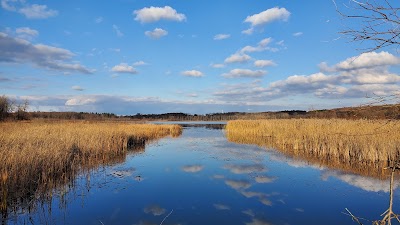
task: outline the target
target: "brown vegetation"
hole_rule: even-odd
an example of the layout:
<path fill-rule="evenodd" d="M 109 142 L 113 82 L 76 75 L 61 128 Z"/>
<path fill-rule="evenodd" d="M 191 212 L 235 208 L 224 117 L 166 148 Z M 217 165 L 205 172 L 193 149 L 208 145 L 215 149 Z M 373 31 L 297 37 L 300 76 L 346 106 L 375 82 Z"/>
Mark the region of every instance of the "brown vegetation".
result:
<path fill-rule="evenodd" d="M 14 211 L 23 205 L 30 207 L 29 201 L 44 195 L 50 190 L 61 186 L 71 181 L 81 171 L 88 171 L 102 165 L 123 161 L 129 149 L 143 147 L 147 140 L 152 140 L 170 135 L 179 136 L 183 129 L 176 125 L 162 125 L 142 124 L 87 122 L 35 122 L 6 122 L 0 123 L 0 185 L 1 194 L 0 209 L 5 215 L 9 210 Z"/>
<path fill-rule="evenodd" d="M 383 168 L 389 165 L 389 163 L 398 159 L 400 151 L 400 122 L 396 121 L 380 120 L 355 120 L 325 119 L 292 119 L 290 120 L 241 120 L 228 122 L 226 128 L 226 132 L 228 140 L 233 142 L 245 144 L 255 144 L 264 147 L 277 149 L 285 154 L 323 165 L 328 167 L 332 167 L 354 172 L 365 175 L 379 176 L 383 175 Z"/>

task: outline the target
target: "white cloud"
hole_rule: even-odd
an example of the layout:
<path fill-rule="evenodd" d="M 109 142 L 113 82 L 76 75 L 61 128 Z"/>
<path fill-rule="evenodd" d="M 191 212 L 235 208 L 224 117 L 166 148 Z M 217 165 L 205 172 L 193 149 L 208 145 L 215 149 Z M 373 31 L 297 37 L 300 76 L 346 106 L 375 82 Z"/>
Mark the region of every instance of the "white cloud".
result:
<path fill-rule="evenodd" d="M 143 23 L 149 23 L 156 22 L 160 20 L 168 20 L 177 21 L 181 22 L 186 20 L 186 16 L 183 14 L 178 13 L 176 10 L 169 6 L 161 7 L 156 7 L 150 6 L 152 7 L 147 7 L 142 9 L 133 11 L 133 15 L 136 15 L 135 20 L 140 22 Z"/>
<path fill-rule="evenodd" d="M 136 61 L 138 62 L 134 62 L 133 65 L 134 66 L 142 66 L 147 65 L 149 64 L 143 61 Z"/>
<path fill-rule="evenodd" d="M 97 102 L 97 99 L 92 97 L 81 96 L 77 96 L 69 99 L 65 102 L 65 106 L 78 106 L 91 105 Z"/>
<path fill-rule="evenodd" d="M 244 22 L 247 22 L 251 24 L 251 28 L 247 30 L 242 32 L 243 33 L 248 34 L 252 34 L 254 30 L 254 27 L 264 25 L 271 22 L 279 20 L 283 21 L 287 21 L 288 20 L 290 16 L 290 12 L 284 8 L 274 7 L 275 8 L 268 9 L 260 13 L 252 15 L 247 17 Z"/>
<path fill-rule="evenodd" d="M 284 8 L 282 8 L 281 8 L 276 7 L 269 9 L 257 14 L 252 15 L 247 17 L 244 22 L 252 23 L 250 24 L 253 26 L 264 25 L 264 24 L 272 22 L 278 20 L 287 21 L 289 18 L 290 14 L 291 13 Z"/>
<path fill-rule="evenodd" d="M 269 38 L 266 38 L 262 40 L 259 42 L 259 46 L 265 47 L 266 46 L 271 43 L 273 39 L 271 37 L 267 37 Z"/>
<path fill-rule="evenodd" d="M 118 37 L 121 37 L 125 35 L 122 33 L 117 25 L 113 24 L 113 26 L 112 26 L 114 31 L 115 31 Z"/>
<path fill-rule="evenodd" d="M 330 67 L 325 63 L 320 63 L 320 69 L 323 71 L 328 72 L 347 71 L 351 70 L 364 69 L 376 67 L 395 65 L 400 65 L 400 58 L 389 53 L 384 51 L 379 53 L 375 52 L 369 52 L 360 54 L 362 55 L 352 57 L 345 60 L 331 67 Z"/>
<path fill-rule="evenodd" d="M 99 23 L 103 22 L 104 18 L 103 20 L 103 17 L 98 17 L 95 19 L 95 23 Z"/>
<path fill-rule="evenodd" d="M 125 63 L 121 63 L 119 64 L 114 66 L 111 70 L 112 72 L 121 73 L 126 73 L 135 74 L 139 73 L 135 70 L 135 68 Z"/>
<path fill-rule="evenodd" d="M 24 39 L 29 40 L 38 36 L 39 34 L 40 33 L 36 30 L 32 29 L 28 27 L 21 27 L 16 29 L 16 33 L 18 37 Z"/>
<path fill-rule="evenodd" d="M 156 28 L 152 31 L 146 31 L 145 34 L 147 36 L 154 39 L 158 39 L 162 37 L 167 35 L 168 33 L 167 31 L 160 28 Z"/>
<path fill-rule="evenodd" d="M 270 50 L 268 51 L 275 52 L 279 50 L 277 48 L 273 48 L 268 46 L 272 41 L 272 38 L 268 37 L 270 38 L 266 38 L 260 41 L 257 46 L 246 46 L 241 49 L 240 52 L 243 53 L 260 52 Z"/>
<path fill-rule="evenodd" d="M 202 72 L 197 70 L 186 70 L 188 71 L 183 71 L 181 74 L 185 76 L 194 77 L 200 77 L 204 76 Z"/>
<path fill-rule="evenodd" d="M 42 44 L 38 44 L 34 45 L 26 40 L 11 37 L 4 33 L 0 33 L 0 62 L 23 63 L 32 63 L 36 66 L 43 68 L 60 71 L 67 72 L 78 72 L 83 73 L 90 74 L 94 72 L 94 70 L 89 69 L 78 63 L 68 63 L 75 55 L 70 51 L 66 49 L 54 47 Z"/>
<path fill-rule="evenodd" d="M 236 78 L 243 77 L 258 78 L 264 76 L 266 73 L 267 72 L 263 70 L 259 70 L 241 69 L 234 69 L 230 71 L 230 72 L 222 74 L 223 77 L 228 78 Z"/>
<path fill-rule="evenodd" d="M 13 3 L 18 1 L 15 0 L 1 0 L 1 5 L 3 9 L 10 11 L 14 11 L 18 10 L 16 8 L 13 4 Z"/>
<path fill-rule="evenodd" d="M 226 66 L 223 64 L 214 64 L 214 63 L 210 65 L 211 67 L 216 68 L 223 68 Z"/>
<path fill-rule="evenodd" d="M 297 32 L 292 34 L 294 35 L 292 36 L 298 37 L 304 34 L 302 33 L 304 32 Z"/>
<path fill-rule="evenodd" d="M 72 86 L 71 88 L 74 90 L 79 91 L 83 91 L 84 89 L 82 87 L 78 86 Z"/>
<path fill-rule="evenodd" d="M 248 61 L 252 58 L 248 55 L 239 53 L 236 53 L 232 55 L 225 59 L 225 63 L 243 63 Z"/>
<path fill-rule="evenodd" d="M 221 40 L 230 38 L 231 35 L 229 34 L 218 34 L 214 36 L 214 40 Z"/>
<path fill-rule="evenodd" d="M 272 60 L 257 60 L 254 62 L 254 66 L 259 67 L 265 67 L 272 66 L 276 66 L 276 62 L 275 64 Z"/>
<path fill-rule="evenodd" d="M 20 13 L 24 15 L 29 19 L 43 19 L 56 16 L 58 15 L 58 11 L 50 9 L 48 9 L 46 5 L 42 5 L 34 4 L 33 5 L 29 5 L 24 7 L 19 10 Z"/>
<path fill-rule="evenodd" d="M 248 29 L 242 31 L 241 33 L 248 35 L 250 35 L 254 33 L 254 28 L 252 27 Z"/>
<path fill-rule="evenodd" d="M 1 0 L 1 7 L 6 10 L 10 11 L 17 12 L 24 15 L 26 18 L 31 19 L 45 19 L 51 17 L 57 16 L 58 15 L 58 11 L 50 9 L 48 9 L 47 5 L 43 5 L 33 4 L 34 5 L 27 4 L 25 0 Z"/>

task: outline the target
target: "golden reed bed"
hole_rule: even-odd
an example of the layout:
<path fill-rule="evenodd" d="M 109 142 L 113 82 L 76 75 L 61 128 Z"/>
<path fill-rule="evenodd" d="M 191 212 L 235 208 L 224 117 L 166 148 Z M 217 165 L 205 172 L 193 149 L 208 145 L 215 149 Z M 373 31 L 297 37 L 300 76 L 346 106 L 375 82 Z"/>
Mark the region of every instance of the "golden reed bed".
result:
<path fill-rule="evenodd" d="M 175 137 L 181 135 L 182 127 L 175 125 L 136 124 L 109 122 L 73 122 L 69 121 L 47 122 L 39 122 L 8 122 L 0 123 L 0 180 L 1 192 L 0 211 L 7 214 L 7 208 L 18 206 L 47 191 L 70 182 L 80 171 L 93 169 L 100 165 L 108 164 L 123 161 L 129 149 L 142 148 L 147 140 L 153 140 L 171 135 Z"/>
<path fill-rule="evenodd" d="M 394 161 L 399 160 L 400 148 L 400 121 L 376 120 L 352 120 L 330 119 L 288 119 L 286 120 L 245 120 L 229 121 L 226 127 L 226 134 L 229 141 L 244 144 L 254 144 L 268 148 L 274 148 L 285 154 L 307 160 L 308 161 L 326 166 L 336 168 L 361 174 L 381 177 L 384 173 L 383 168 L 387 166 Z"/>

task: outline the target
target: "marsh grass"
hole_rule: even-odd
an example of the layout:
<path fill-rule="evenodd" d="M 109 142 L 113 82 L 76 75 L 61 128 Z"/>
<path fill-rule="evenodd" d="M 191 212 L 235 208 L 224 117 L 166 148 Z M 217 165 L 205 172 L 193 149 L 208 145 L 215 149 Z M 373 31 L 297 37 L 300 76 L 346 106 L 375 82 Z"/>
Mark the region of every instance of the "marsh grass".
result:
<path fill-rule="evenodd" d="M 384 175 L 384 168 L 399 157 L 400 149 L 400 121 L 376 120 L 352 120 L 330 119 L 288 119 L 284 120 L 245 120 L 229 121 L 226 127 L 226 134 L 229 141 L 244 144 L 255 144 L 262 147 L 269 148 L 274 148 L 287 155 L 302 159 L 325 166 L 353 172 L 364 175 L 376 176 L 380 177 Z"/>
<path fill-rule="evenodd" d="M 181 126 L 173 125 L 133 124 L 125 123 L 101 122 L 73 122 L 69 121 L 47 122 L 37 122 L 8 122 L 0 123 L 0 175 L 1 195 L 0 208 L 4 216 L 7 212 L 19 210 L 21 206 L 30 207 L 32 201 L 42 197 L 51 190 L 69 183 L 74 179 L 79 172 L 92 170 L 101 165 L 106 165 L 124 161 L 128 152 L 132 150 L 142 151 L 147 141 L 169 136 L 178 137 L 182 131 Z"/>

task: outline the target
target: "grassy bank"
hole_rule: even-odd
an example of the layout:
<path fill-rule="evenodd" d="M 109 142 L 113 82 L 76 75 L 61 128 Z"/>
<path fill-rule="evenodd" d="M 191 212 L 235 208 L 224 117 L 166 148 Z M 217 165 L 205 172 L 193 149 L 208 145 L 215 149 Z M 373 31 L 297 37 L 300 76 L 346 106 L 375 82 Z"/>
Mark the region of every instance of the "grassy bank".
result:
<path fill-rule="evenodd" d="M 125 123 L 77 122 L 59 121 L 57 122 L 8 122 L 0 123 L 0 159 L 1 211 L 6 211 L 8 207 L 22 204 L 26 201 L 51 189 L 69 182 L 79 171 L 92 169 L 98 166 L 123 161 L 129 149 L 142 148 L 147 141 L 169 136 L 179 136 L 183 130 L 180 126 L 174 125 L 132 124 Z"/>
<path fill-rule="evenodd" d="M 400 151 L 400 121 L 376 120 L 355 120 L 325 119 L 290 119 L 286 120 L 241 120 L 227 122 L 226 131 L 228 140 L 233 142 L 245 144 L 254 144 L 268 148 L 274 148 L 290 156 L 294 156 L 327 166 L 348 170 L 362 174 L 375 175 L 382 173 L 382 168 L 388 165 L 389 161 L 398 160 Z"/>

